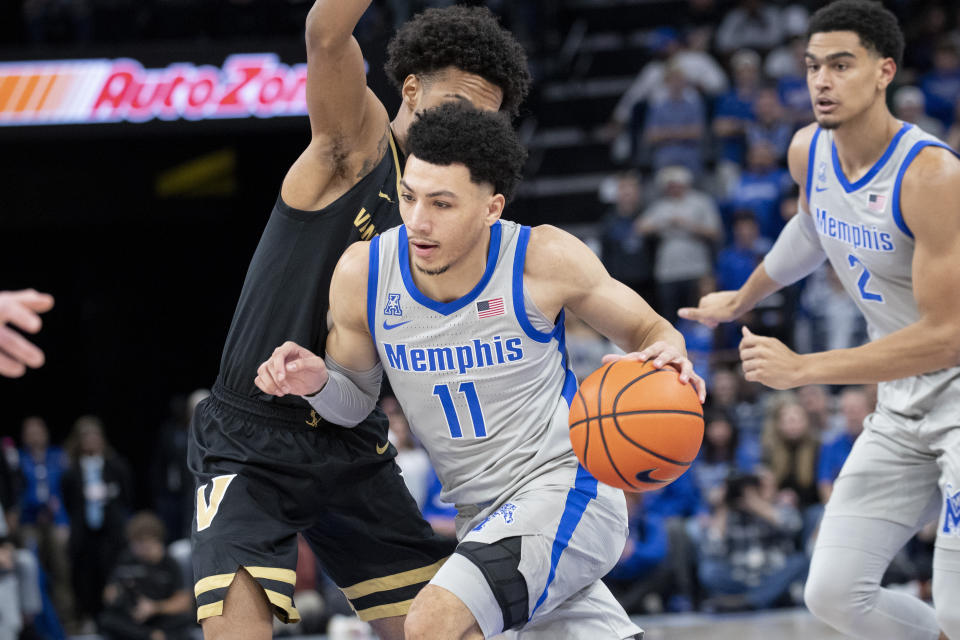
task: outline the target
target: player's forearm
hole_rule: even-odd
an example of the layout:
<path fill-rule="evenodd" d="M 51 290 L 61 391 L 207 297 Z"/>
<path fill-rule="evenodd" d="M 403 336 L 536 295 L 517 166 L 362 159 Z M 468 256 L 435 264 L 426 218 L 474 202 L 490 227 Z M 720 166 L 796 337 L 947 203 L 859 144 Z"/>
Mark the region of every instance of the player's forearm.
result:
<path fill-rule="evenodd" d="M 805 384 L 870 384 L 918 375 L 960 365 L 960 331 L 950 322 L 933 322 L 922 320 L 882 338 L 858 347 L 802 355 L 798 386 Z"/>
<path fill-rule="evenodd" d="M 682 354 L 686 355 L 686 351 L 685 342 L 682 335 L 664 318 L 657 316 L 655 321 L 643 329 L 635 339 L 633 347 L 629 350 L 639 352 L 657 342 L 665 342 L 677 348 Z"/>
<path fill-rule="evenodd" d="M 316 0 L 306 19 L 306 38 L 308 46 L 308 52 L 335 49 L 344 44 L 352 35 L 353 31 L 363 14 L 371 4 L 371 0 Z"/>
<path fill-rule="evenodd" d="M 782 288 L 780 284 L 773 280 L 767 273 L 764 265 L 762 262 L 753 272 L 747 280 L 736 293 L 736 318 L 751 310 L 762 300 Z"/>

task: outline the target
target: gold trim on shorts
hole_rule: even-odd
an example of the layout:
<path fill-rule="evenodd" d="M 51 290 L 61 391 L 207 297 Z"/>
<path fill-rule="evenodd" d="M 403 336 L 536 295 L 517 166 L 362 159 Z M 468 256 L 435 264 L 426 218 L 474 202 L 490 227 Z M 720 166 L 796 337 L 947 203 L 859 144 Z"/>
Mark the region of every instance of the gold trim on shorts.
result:
<path fill-rule="evenodd" d="M 354 607 L 352 601 L 372 594 L 410 586 L 429 581 L 448 559 L 444 558 L 430 565 L 382 577 L 367 580 L 342 589 L 345 595 L 359 618 L 367 622 L 383 618 L 406 615 L 412 603 L 412 599 L 399 602 L 374 606 L 359 610 Z"/>
<path fill-rule="evenodd" d="M 261 585 L 270 603 L 281 611 L 273 611 L 280 620 L 286 623 L 300 621 L 300 615 L 294 606 L 291 597 L 266 588 Z M 296 571 L 282 568 L 251 566 L 243 568 L 255 579 L 262 578 L 295 585 L 296 581 Z M 194 592 L 196 598 L 209 591 L 230 587 L 237 572 L 208 576 L 196 582 Z M 205 618 L 223 614 L 224 601 L 220 600 L 197 607 L 197 621 L 201 622 Z"/>

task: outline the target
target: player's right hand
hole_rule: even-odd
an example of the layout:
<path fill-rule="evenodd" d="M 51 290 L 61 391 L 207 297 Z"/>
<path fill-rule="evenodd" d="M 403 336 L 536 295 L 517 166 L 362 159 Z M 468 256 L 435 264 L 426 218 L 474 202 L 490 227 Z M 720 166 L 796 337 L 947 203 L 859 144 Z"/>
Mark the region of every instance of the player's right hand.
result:
<path fill-rule="evenodd" d="M 328 378 L 328 373 L 323 359 L 310 351 L 293 342 L 289 341 L 274 350 L 270 358 L 258 367 L 255 385 L 266 393 L 277 396 L 292 395 L 311 395 L 322 389 Z"/>
<path fill-rule="evenodd" d="M 739 307 L 737 296 L 738 291 L 721 291 L 708 294 L 700 299 L 697 307 L 687 307 L 678 309 L 678 316 L 699 322 L 711 328 L 715 328 L 719 323 L 731 321 L 742 315 L 743 311 Z"/>
<path fill-rule="evenodd" d="M 28 333 L 37 333 L 43 324 L 38 314 L 48 311 L 54 306 L 54 298 L 48 294 L 29 289 L 17 291 L 0 291 L 0 375 L 8 377 L 21 377 L 25 372 L 27 367 L 38 368 L 44 364 L 45 358 L 43 351 L 27 340 L 19 333 L 5 326 L 11 324 Z"/>

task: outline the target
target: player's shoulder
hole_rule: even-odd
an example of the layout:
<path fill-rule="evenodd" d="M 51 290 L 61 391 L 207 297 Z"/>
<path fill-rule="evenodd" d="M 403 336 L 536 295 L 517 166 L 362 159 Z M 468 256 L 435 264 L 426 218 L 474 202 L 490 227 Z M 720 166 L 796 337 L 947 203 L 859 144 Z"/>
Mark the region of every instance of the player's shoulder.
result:
<path fill-rule="evenodd" d="M 355 293 L 359 291 L 365 292 L 369 273 L 369 258 L 371 247 L 371 241 L 359 241 L 350 245 L 343 253 L 337 264 L 331 285 L 331 291 L 335 291 L 339 294 Z"/>
<path fill-rule="evenodd" d="M 569 232 L 552 225 L 546 224 L 532 227 L 526 255 L 526 271 L 549 273 L 553 269 L 565 263 L 577 252 L 582 248 L 586 249 L 582 242 Z"/>
<path fill-rule="evenodd" d="M 926 144 L 917 154 L 905 171 L 903 178 L 903 187 L 911 186 L 929 188 L 945 188 L 960 189 L 960 157 L 952 150 L 939 144 Z"/>
<path fill-rule="evenodd" d="M 814 122 L 802 128 L 795 132 L 791 140 L 788 151 L 788 162 L 791 174 L 798 181 L 805 175 L 809 158 L 810 146 L 818 127 L 817 123 Z"/>

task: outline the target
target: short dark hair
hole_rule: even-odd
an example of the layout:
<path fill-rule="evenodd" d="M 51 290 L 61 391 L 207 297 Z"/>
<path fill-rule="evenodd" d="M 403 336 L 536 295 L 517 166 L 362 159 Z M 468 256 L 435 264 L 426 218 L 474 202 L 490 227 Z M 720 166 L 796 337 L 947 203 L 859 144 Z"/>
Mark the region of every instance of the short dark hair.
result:
<path fill-rule="evenodd" d="M 131 517 L 126 526 L 126 537 L 129 542 L 133 542 L 152 539 L 161 543 L 165 543 L 166 532 L 165 527 L 161 520 L 154 513 L 147 511 L 142 511 Z"/>
<path fill-rule="evenodd" d="M 530 79 L 526 55 L 523 48 L 510 32 L 501 27 L 496 17 L 485 7 L 450 7 L 429 9 L 418 15 L 401 27 L 388 44 L 388 58 L 385 67 L 387 74 L 399 90 L 408 75 L 426 75 L 449 66 L 477 75 L 499 87 L 503 92 L 501 110 L 516 116 L 521 103 L 529 91 Z"/>
<path fill-rule="evenodd" d="M 814 13 L 809 22 L 807 34 L 808 40 L 814 33 L 837 31 L 849 31 L 857 33 L 863 46 L 877 53 L 884 58 L 891 58 L 896 62 L 897 66 L 901 66 L 904 49 L 904 37 L 895 15 L 880 3 L 869 0 L 838 0 L 823 7 Z"/>
<path fill-rule="evenodd" d="M 438 107 L 420 112 L 408 130 L 407 149 L 409 154 L 429 163 L 444 166 L 459 163 L 465 165 L 470 173 L 471 181 L 477 184 L 492 184 L 496 193 L 503 194 L 507 200 L 511 198 L 522 178 L 522 171 L 527 155 L 508 119 L 501 114 L 483 112 L 462 103 L 447 103 Z"/>

